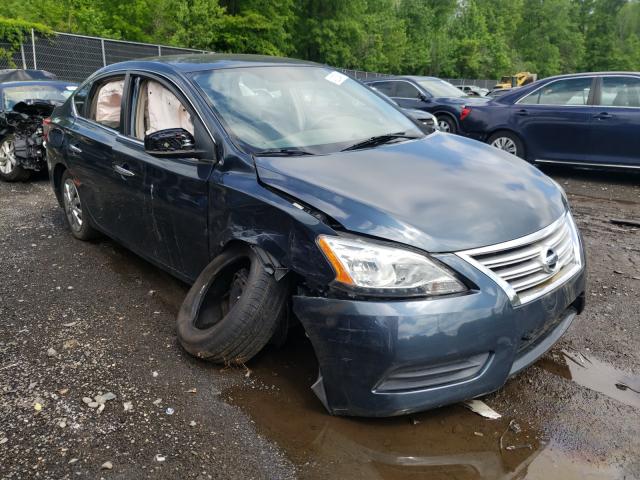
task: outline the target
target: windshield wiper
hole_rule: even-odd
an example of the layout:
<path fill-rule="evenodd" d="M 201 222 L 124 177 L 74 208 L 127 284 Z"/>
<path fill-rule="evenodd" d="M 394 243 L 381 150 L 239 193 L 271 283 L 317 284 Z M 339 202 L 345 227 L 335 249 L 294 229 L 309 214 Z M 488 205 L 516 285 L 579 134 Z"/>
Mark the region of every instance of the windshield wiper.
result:
<path fill-rule="evenodd" d="M 410 135 L 403 132 L 397 132 L 393 133 L 375 136 L 352 145 L 340 151 L 344 151 L 355 150 L 363 148 L 371 147 L 383 144 L 395 139 L 401 138 L 412 139 L 417 138 L 421 138 L 414 135 Z"/>
<path fill-rule="evenodd" d="M 294 156 L 315 155 L 311 152 L 297 148 L 270 148 L 272 149 L 267 149 L 254 153 L 255 156 Z"/>

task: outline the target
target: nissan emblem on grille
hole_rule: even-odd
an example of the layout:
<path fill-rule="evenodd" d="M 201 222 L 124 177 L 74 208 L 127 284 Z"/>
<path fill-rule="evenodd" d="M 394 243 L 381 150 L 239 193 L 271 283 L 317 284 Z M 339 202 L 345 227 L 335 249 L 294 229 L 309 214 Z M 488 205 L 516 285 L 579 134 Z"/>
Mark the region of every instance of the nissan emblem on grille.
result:
<path fill-rule="evenodd" d="M 457 255 L 478 268 L 494 280 L 507 293 L 513 305 L 519 305 L 531 301 L 560 286 L 579 271 L 582 267 L 579 236 L 570 212 L 566 212 L 561 217 L 546 227 L 534 233 L 503 243 L 457 253 Z"/>
<path fill-rule="evenodd" d="M 558 256 L 554 249 L 549 247 L 550 248 L 543 248 L 541 253 L 542 261 L 542 265 L 544 272 L 548 273 L 552 273 L 557 270 L 559 257 Z"/>

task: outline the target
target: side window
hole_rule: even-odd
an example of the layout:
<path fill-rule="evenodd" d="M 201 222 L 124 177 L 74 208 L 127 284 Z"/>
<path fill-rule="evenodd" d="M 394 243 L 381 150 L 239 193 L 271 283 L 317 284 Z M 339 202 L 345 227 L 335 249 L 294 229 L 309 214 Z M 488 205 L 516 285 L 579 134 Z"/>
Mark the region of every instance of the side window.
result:
<path fill-rule="evenodd" d="M 393 82 L 376 82 L 371 84 L 371 86 L 380 92 L 390 97 L 393 96 Z"/>
<path fill-rule="evenodd" d="M 537 91 L 521 100 L 519 103 L 524 104 L 558 105 L 587 105 L 592 82 L 592 78 L 574 78 L 555 81 L 544 86 Z"/>
<path fill-rule="evenodd" d="M 640 79 L 632 77 L 603 77 L 602 84 L 600 105 L 606 106 L 627 107 L 640 107 Z"/>
<path fill-rule="evenodd" d="M 98 85 L 94 90 L 91 102 L 91 107 L 88 118 L 109 128 L 120 129 L 120 119 L 122 100 L 124 85 L 124 78 L 121 77 L 116 79 L 110 79 Z"/>
<path fill-rule="evenodd" d="M 85 106 L 87 102 L 88 95 L 91 89 L 91 84 L 89 83 L 83 86 L 76 91 L 73 96 L 73 101 L 76 111 L 79 116 L 84 117 L 85 115 Z"/>
<path fill-rule="evenodd" d="M 141 140 L 148 134 L 161 130 L 176 128 L 182 128 L 194 135 L 194 128 L 191 116 L 187 109 L 174 94 L 160 83 L 149 79 L 140 79 L 137 94 L 137 101 L 133 113 L 133 132 L 135 137 Z"/>
<path fill-rule="evenodd" d="M 414 99 L 419 97 L 419 92 L 417 88 L 411 84 L 403 81 L 404 82 L 397 82 L 395 95 L 393 96 L 400 98 L 409 98 Z"/>

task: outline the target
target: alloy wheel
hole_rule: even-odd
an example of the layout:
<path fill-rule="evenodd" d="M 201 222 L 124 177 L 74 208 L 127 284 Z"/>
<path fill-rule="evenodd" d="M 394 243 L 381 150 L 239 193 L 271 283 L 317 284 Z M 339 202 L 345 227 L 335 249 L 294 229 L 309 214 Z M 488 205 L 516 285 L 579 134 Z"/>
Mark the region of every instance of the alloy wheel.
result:
<path fill-rule="evenodd" d="M 83 221 L 81 201 L 76 186 L 71 178 L 67 178 L 63 186 L 63 200 L 65 212 L 70 225 L 74 231 L 78 231 L 82 229 Z"/>
<path fill-rule="evenodd" d="M 438 125 L 440 129 L 440 131 L 445 132 L 449 132 L 451 131 L 451 127 L 449 122 L 445 120 L 441 119 L 438 119 Z"/>
<path fill-rule="evenodd" d="M 517 147 L 515 142 L 511 138 L 505 137 L 498 137 L 490 144 L 497 148 L 508 152 L 514 155 L 517 155 Z"/>
<path fill-rule="evenodd" d="M 15 147 L 13 139 L 5 139 L 0 147 L 0 172 L 6 175 L 8 175 L 12 173 L 16 166 Z"/>

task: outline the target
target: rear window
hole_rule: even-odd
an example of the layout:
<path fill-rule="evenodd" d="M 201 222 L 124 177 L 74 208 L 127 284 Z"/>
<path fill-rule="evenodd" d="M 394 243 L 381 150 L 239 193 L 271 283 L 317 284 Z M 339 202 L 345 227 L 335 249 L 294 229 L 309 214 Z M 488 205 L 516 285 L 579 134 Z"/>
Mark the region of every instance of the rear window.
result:
<path fill-rule="evenodd" d="M 3 110 L 10 110 L 19 102 L 27 100 L 47 100 L 64 102 L 76 89 L 76 85 L 68 85 L 27 85 L 11 87 L 7 87 L 3 89 Z"/>

